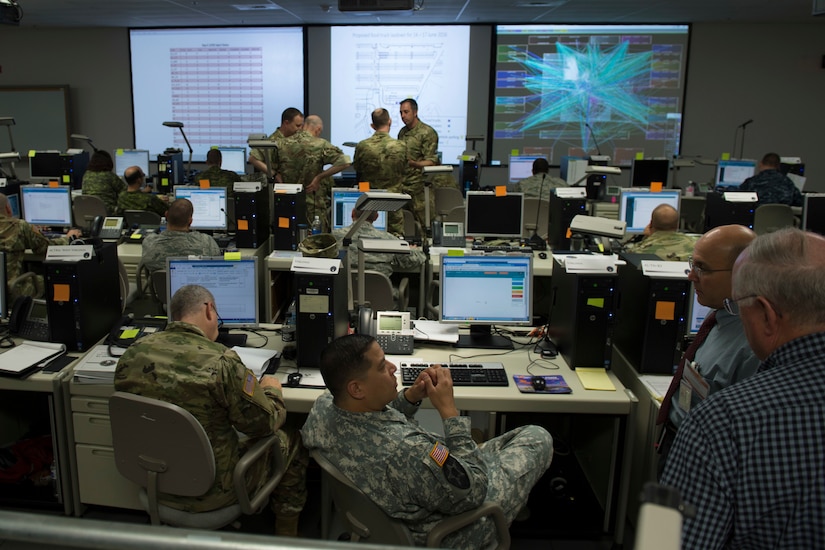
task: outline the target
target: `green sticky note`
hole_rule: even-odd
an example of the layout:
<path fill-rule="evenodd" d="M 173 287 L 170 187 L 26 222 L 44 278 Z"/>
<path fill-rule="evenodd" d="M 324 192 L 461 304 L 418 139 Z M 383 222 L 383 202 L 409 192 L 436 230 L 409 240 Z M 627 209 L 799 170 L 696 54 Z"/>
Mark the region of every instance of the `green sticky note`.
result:
<path fill-rule="evenodd" d="M 137 337 L 139 332 L 139 328 L 133 328 L 131 329 L 127 329 L 122 332 L 120 336 L 121 339 L 132 339 Z"/>
<path fill-rule="evenodd" d="M 464 256 L 464 250 L 462 249 L 448 249 L 447 254 L 449 256 Z"/>
<path fill-rule="evenodd" d="M 29 150 L 28 153 L 28 157 L 34 157 L 36 155 L 36 151 L 34 150 Z"/>
<path fill-rule="evenodd" d="M 116 150 L 116 156 L 122 156 L 124 153 L 124 149 L 120 148 L 119 148 L 117 149 Z"/>
<path fill-rule="evenodd" d="M 726 152 L 721 154 L 721 160 L 726 160 L 724 161 L 730 160 L 730 153 Z"/>
<path fill-rule="evenodd" d="M 604 309 L 604 298 L 588 298 L 586 303 L 589 306 L 600 308 Z"/>
<path fill-rule="evenodd" d="M 511 156 L 518 156 L 519 154 L 519 150 L 517 149 L 512 149 L 511 152 Z"/>
<path fill-rule="evenodd" d="M 641 152 L 636 152 L 635 157 L 636 160 L 643 160 L 644 158 L 644 152 L 640 151 Z"/>
<path fill-rule="evenodd" d="M 224 259 L 228 261 L 240 261 L 241 259 L 241 252 L 239 251 L 228 251 L 224 253 Z"/>

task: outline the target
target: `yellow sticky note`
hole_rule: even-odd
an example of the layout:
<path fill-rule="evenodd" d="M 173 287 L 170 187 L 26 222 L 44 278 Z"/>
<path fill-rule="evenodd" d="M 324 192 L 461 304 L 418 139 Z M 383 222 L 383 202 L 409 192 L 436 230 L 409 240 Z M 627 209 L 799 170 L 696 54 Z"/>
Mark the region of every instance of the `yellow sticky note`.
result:
<path fill-rule="evenodd" d="M 726 152 L 721 154 L 721 160 L 730 160 L 730 153 Z"/>
<path fill-rule="evenodd" d="M 519 154 L 519 150 L 517 149 L 512 149 L 511 152 L 511 156 L 518 156 Z"/>
<path fill-rule="evenodd" d="M 644 158 L 644 152 L 640 151 L 635 153 L 635 160 L 643 160 Z"/>
<path fill-rule="evenodd" d="M 661 192 L 663 188 L 663 182 L 658 182 L 654 181 L 650 183 L 650 191 L 653 192 Z"/>
<path fill-rule="evenodd" d="M 28 157 L 34 157 L 36 155 L 36 151 L 34 150 L 29 150 L 28 153 Z"/>
<path fill-rule="evenodd" d="M 62 178 L 63 183 L 65 183 L 67 184 L 71 182 L 71 176 L 69 175 L 63 175 Z"/>
<path fill-rule="evenodd" d="M 48 183 L 48 187 L 55 188 L 59 187 L 60 186 L 60 182 L 56 180 L 50 180 Z"/>
<path fill-rule="evenodd" d="M 584 368 L 578 367 L 575 371 L 583 387 L 588 390 L 612 391 L 616 391 L 615 386 L 609 378 L 605 369 L 601 368 Z"/>
<path fill-rule="evenodd" d="M 119 148 L 117 149 L 116 150 L 116 156 L 122 156 L 124 153 L 124 149 L 120 148 Z"/>
<path fill-rule="evenodd" d="M 224 260 L 231 261 L 240 261 L 241 259 L 241 252 L 239 251 L 228 251 L 224 253 Z"/>
<path fill-rule="evenodd" d="M 236 220 L 237 230 L 242 231 L 246 231 L 249 229 L 248 220 L 244 219 L 240 219 Z"/>
<path fill-rule="evenodd" d="M 131 234 L 130 238 L 136 240 L 140 240 L 142 236 L 142 234 L 136 232 Z"/>
<path fill-rule="evenodd" d="M 506 186 L 502 185 L 500 185 L 495 187 L 495 196 L 499 197 L 508 195 L 507 194 L 507 190 Z"/>
<path fill-rule="evenodd" d="M 209 189 L 210 187 L 210 180 L 206 179 L 200 179 L 199 182 L 200 189 Z"/>
<path fill-rule="evenodd" d="M 53 284 L 53 300 L 55 301 L 62 302 L 69 301 L 70 297 L 70 285 L 66 284 Z"/>
<path fill-rule="evenodd" d="M 464 256 L 464 250 L 462 249 L 454 249 L 450 248 L 452 249 L 448 249 L 447 254 L 449 256 Z"/>
<path fill-rule="evenodd" d="M 278 220 L 278 227 L 284 229 L 289 229 L 290 225 L 290 219 L 285 217 L 279 217 Z"/>
<path fill-rule="evenodd" d="M 675 302 L 657 301 L 655 309 L 655 319 L 660 320 L 671 321 L 675 319 Z"/>
<path fill-rule="evenodd" d="M 139 333 L 139 329 L 137 328 L 133 328 L 131 329 L 127 329 L 122 332 L 120 336 L 121 339 L 130 339 L 135 338 L 137 337 Z"/>
<path fill-rule="evenodd" d="M 219 146 L 214 145 L 209 148 L 211 149 L 219 149 Z"/>
<path fill-rule="evenodd" d="M 358 187 L 360 192 L 368 192 L 370 189 L 370 183 L 368 182 L 359 182 Z"/>
<path fill-rule="evenodd" d="M 586 304 L 589 306 L 600 308 L 604 308 L 604 298 L 593 297 L 587 299 Z"/>
<path fill-rule="evenodd" d="M 167 178 L 161 178 L 161 185 L 164 187 L 168 187 L 169 185 L 169 179 Z"/>

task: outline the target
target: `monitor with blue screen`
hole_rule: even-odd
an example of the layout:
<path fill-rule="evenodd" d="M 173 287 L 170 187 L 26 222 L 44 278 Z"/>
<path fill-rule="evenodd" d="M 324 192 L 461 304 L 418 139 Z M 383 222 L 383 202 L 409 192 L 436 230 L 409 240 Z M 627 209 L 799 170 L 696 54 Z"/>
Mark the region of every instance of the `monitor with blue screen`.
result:
<path fill-rule="evenodd" d="M 7 195 L 7 198 L 12 211 L 13 216 L 19 218 L 21 217 L 21 213 L 20 204 L 19 194 L 15 193 Z"/>
<path fill-rule="evenodd" d="M 740 186 L 746 179 L 754 175 L 756 168 L 756 160 L 743 160 L 718 160 L 717 167 L 715 184 L 717 191 L 734 190 Z"/>
<path fill-rule="evenodd" d="M 221 153 L 222 161 L 221 168 L 239 174 L 245 174 L 246 170 L 246 160 L 247 156 L 245 147 L 218 147 Z"/>
<path fill-rule="evenodd" d="M 676 190 L 672 191 L 651 192 L 646 190 L 621 189 L 619 212 L 619 220 L 626 222 L 626 234 L 638 234 L 643 233 L 646 226 L 650 223 L 653 210 L 661 204 L 668 204 L 678 211 L 680 204 L 680 191 Z"/>
<path fill-rule="evenodd" d="M 134 149 L 116 149 L 114 152 L 115 168 L 115 173 L 119 176 L 123 177 L 126 169 L 132 166 L 139 166 L 143 174 L 147 175 L 151 174 L 150 169 L 150 154 L 148 150 Z"/>
<path fill-rule="evenodd" d="M 540 155 L 510 155 L 508 169 L 508 178 L 510 183 L 516 183 L 521 180 L 533 175 L 532 172 L 533 162 L 538 159 L 544 157 Z"/>
<path fill-rule="evenodd" d="M 31 224 L 36 225 L 54 227 L 72 227 L 71 196 L 71 186 L 46 187 L 46 186 L 33 185 L 31 186 L 21 186 L 21 203 L 24 219 Z"/>
<path fill-rule="evenodd" d="M 695 336 L 698 332 L 702 324 L 712 308 L 710 308 L 699 303 L 697 293 L 692 288 L 693 299 L 689 311 L 689 316 L 687 324 L 687 332 L 689 336 Z"/>
<path fill-rule="evenodd" d="M 227 231 L 227 215 L 226 211 L 227 201 L 227 189 L 222 187 L 212 187 L 204 189 L 192 186 L 175 186 L 175 199 L 185 198 L 192 202 L 193 208 L 193 220 L 190 228 L 198 230 L 206 230 Z"/>
<path fill-rule="evenodd" d="M 363 194 L 360 190 L 353 188 L 332 188 L 331 192 L 332 208 L 331 216 L 332 216 L 331 224 L 333 229 L 339 229 L 350 226 L 353 222 L 352 217 L 352 211 L 359 197 Z M 378 217 L 373 223 L 373 227 L 383 231 L 387 230 L 387 211 L 378 211 Z"/>
<path fill-rule="evenodd" d="M 512 343 L 509 339 L 492 333 L 492 325 L 500 324 L 513 325 L 532 325 L 532 255 L 501 256 L 497 255 L 468 255 L 463 256 L 441 256 L 440 285 L 440 321 L 446 323 L 467 323 L 471 325 L 469 335 L 460 335 L 457 347 L 512 349 Z"/>

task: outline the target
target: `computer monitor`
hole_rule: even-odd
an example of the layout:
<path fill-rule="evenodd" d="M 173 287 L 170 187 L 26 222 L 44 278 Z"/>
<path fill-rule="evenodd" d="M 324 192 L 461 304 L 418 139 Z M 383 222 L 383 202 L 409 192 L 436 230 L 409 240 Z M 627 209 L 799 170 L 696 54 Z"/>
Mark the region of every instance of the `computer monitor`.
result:
<path fill-rule="evenodd" d="M 803 205 L 802 224 L 802 229 L 820 234 L 825 236 L 825 194 L 821 193 L 807 193 L 803 195 L 804 199 Z"/>
<path fill-rule="evenodd" d="M 190 228 L 198 230 L 206 230 L 227 231 L 227 215 L 226 211 L 227 201 L 227 189 L 222 187 L 212 187 L 204 189 L 192 186 L 174 186 L 175 199 L 185 198 L 191 201 L 193 205 L 193 221 Z"/>
<path fill-rule="evenodd" d="M 221 168 L 225 170 L 231 171 L 241 175 L 246 173 L 246 162 L 247 156 L 245 147 L 224 147 L 222 146 L 217 149 L 221 151 L 222 157 L 222 161 Z"/>
<path fill-rule="evenodd" d="M 520 155 L 509 155 L 508 175 L 509 183 L 516 183 L 521 180 L 526 178 L 532 176 L 532 169 L 534 161 L 540 158 L 545 158 L 542 156 Z"/>
<path fill-rule="evenodd" d="M 7 295 L 6 291 L 7 285 L 7 281 L 5 257 L 5 252 L 0 251 L 0 319 L 5 319 L 8 315 L 9 304 L 7 302 Z"/>
<path fill-rule="evenodd" d="M 691 287 L 693 298 L 690 305 L 688 314 L 687 331 L 688 336 L 695 336 L 698 332 L 702 324 L 712 308 L 700 304 L 695 290 Z"/>
<path fill-rule="evenodd" d="M 332 208 L 331 214 L 332 218 L 331 222 L 332 230 L 341 229 L 352 224 L 352 211 L 359 197 L 363 194 L 360 190 L 353 188 L 343 188 L 333 187 L 331 191 Z M 383 231 L 387 230 L 387 211 L 379 211 L 378 217 L 373 223 L 373 227 Z"/>
<path fill-rule="evenodd" d="M 744 180 L 754 175 L 756 168 L 756 160 L 719 160 L 717 166 L 715 185 L 717 190 L 732 190 L 742 184 Z"/>
<path fill-rule="evenodd" d="M 652 192 L 644 190 L 621 189 L 619 212 L 619 220 L 626 222 L 626 234 L 638 234 L 643 233 L 646 226 L 650 223 L 653 210 L 661 204 L 668 204 L 678 211 L 680 204 L 680 194 L 678 190 L 670 191 Z"/>
<path fill-rule="evenodd" d="M 167 303 L 171 303 L 171 298 L 182 286 L 196 284 L 206 288 L 214 295 L 217 312 L 225 327 L 241 328 L 246 327 L 256 327 L 259 323 L 259 280 L 258 257 L 244 257 L 240 260 L 226 260 L 222 257 L 207 258 L 172 257 L 167 259 Z"/>
<path fill-rule="evenodd" d="M 7 196 L 8 202 L 11 208 L 13 216 L 19 218 L 21 217 L 21 212 L 19 194 L 15 193 L 13 194 L 8 194 Z"/>
<path fill-rule="evenodd" d="M 465 234 L 477 238 L 508 238 L 521 239 L 523 223 L 523 193 L 509 193 L 498 196 L 493 192 L 479 191 L 468 191 L 466 196 L 465 213 Z"/>
<path fill-rule="evenodd" d="M 132 149 L 116 149 L 113 156 L 115 164 L 115 172 L 118 176 L 123 177 L 126 169 L 132 166 L 137 166 L 141 168 L 142 172 L 148 176 L 151 174 L 150 169 L 150 155 L 148 150 Z"/>
<path fill-rule="evenodd" d="M 507 338 L 492 334 L 492 326 L 497 324 L 518 325 L 532 325 L 532 255 L 517 255 L 509 256 L 489 255 L 443 256 L 441 258 L 440 281 L 440 321 L 446 323 L 470 323 L 470 335 L 459 335 L 458 347 L 512 349 L 512 342 Z"/>
<path fill-rule="evenodd" d="M 651 182 L 661 182 L 663 187 L 667 186 L 669 170 L 669 161 L 666 159 L 635 159 L 632 166 L 631 181 L 631 187 L 650 187 Z"/>
<path fill-rule="evenodd" d="M 71 187 L 63 185 L 51 187 L 51 186 L 28 185 L 21 187 L 21 199 L 24 218 L 29 224 L 53 227 L 72 227 L 71 195 Z"/>
<path fill-rule="evenodd" d="M 29 154 L 29 176 L 33 179 L 46 179 L 53 178 L 57 179 L 61 177 L 63 171 L 59 152 L 55 151 L 44 151 L 40 152 L 36 151 Z"/>

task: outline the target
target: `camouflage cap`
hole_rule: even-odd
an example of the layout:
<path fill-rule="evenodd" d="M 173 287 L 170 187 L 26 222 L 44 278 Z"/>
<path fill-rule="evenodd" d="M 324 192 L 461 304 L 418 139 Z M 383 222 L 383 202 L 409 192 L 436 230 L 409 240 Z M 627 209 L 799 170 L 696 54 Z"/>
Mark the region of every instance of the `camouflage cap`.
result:
<path fill-rule="evenodd" d="M 303 240 L 298 246 L 299 251 L 306 257 L 338 258 L 338 251 L 337 242 L 334 236 L 328 233 L 319 233 L 321 234 L 312 235 Z"/>

